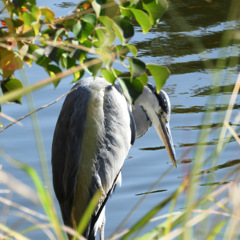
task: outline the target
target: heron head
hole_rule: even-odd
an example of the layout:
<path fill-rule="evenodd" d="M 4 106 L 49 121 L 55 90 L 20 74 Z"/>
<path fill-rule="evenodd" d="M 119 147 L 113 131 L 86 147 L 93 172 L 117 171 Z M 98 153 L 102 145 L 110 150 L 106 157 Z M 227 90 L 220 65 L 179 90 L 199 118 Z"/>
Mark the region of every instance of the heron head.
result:
<path fill-rule="evenodd" d="M 157 94 L 156 89 L 153 85 L 149 84 L 148 85 L 144 87 L 144 90 L 142 94 L 137 101 L 139 105 L 141 105 L 144 109 L 155 128 L 159 136 L 164 144 L 170 158 L 175 168 L 177 166 L 176 163 L 176 156 L 175 152 L 171 133 L 169 124 L 171 111 L 171 106 L 169 98 L 167 94 L 162 90 L 158 93 Z"/>

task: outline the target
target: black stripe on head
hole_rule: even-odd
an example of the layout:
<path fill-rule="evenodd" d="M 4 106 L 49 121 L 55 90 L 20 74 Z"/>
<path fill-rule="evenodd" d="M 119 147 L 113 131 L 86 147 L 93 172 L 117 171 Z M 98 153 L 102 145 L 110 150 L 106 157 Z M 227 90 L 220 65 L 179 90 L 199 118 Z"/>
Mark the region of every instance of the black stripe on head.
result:
<path fill-rule="evenodd" d="M 156 90 L 156 87 L 153 85 L 148 83 L 147 86 L 154 94 L 158 100 L 159 104 L 159 105 L 165 113 L 169 114 L 170 110 L 169 108 L 169 104 L 167 99 L 166 97 L 166 93 L 162 91 L 160 91 L 159 95 Z"/>

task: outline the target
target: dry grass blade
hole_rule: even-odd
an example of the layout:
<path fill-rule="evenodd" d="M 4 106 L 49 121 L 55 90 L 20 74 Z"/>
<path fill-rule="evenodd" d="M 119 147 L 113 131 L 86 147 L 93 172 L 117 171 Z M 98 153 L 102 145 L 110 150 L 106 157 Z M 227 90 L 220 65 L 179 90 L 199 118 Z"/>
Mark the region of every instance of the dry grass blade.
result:
<path fill-rule="evenodd" d="M 16 99 L 16 98 L 34 91 L 47 85 L 57 80 L 68 76 L 74 73 L 82 70 L 86 67 L 92 66 L 101 62 L 101 60 L 99 59 L 94 59 L 90 61 L 83 65 L 79 65 L 73 68 L 67 70 L 63 72 L 57 73 L 55 76 L 47 78 L 43 80 L 29 86 L 12 91 L 10 93 L 4 94 L 4 95 L 0 97 L 0 104 L 6 103 L 6 102 L 11 100 Z"/>
<path fill-rule="evenodd" d="M 53 104 L 54 104 L 60 100 L 64 97 L 68 95 L 70 93 L 76 90 L 78 88 L 73 88 L 75 89 L 72 89 L 66 93 L 65 93 L 55 100 L 50 103 L 47 104 L 43 106 L 38 108 L 30 113 L 27 114 L 14 121 L 6 126 L 0 130 L 0 133 L 4 131 L 8 128 L 15 124 L 19 124 L 17 123 L 21 124 L 18 122 L 33 114 L 34 113 L 46 108 L 52 105 Z"/>
<path fill-rule="evenodd" d="M 18 194 L 23 197 L 27 199 L 37 205 L 41 205 L 37 192 L 31 188 L 27 185 L 17 179 L 11 175 L 2 170 L 1 169 L 0 176 L 0 181 L 1 183 L 6 185 L 10 189 Z"/>
<path fill-rule="evenodd" d="M 14 122 L 20 126 L 22 126 L 22 123 L 19 122 L 15 119 L 1 112 L 0 113 L 0 117 L 7 119 L 9 121 Z"/>
<path fill-rule="evenodd" d="M 13 207 L 21 211 L 22 212 L 32 216 L 38 218 L 42 220 L 46 220 L 46 221 L 48 220 L 47 216 L 35 211 L 31 209 L 14 202 L 8 199 L 4 198 L 0 196 L 0 202 L 1 202 L 6 205 Z"/>

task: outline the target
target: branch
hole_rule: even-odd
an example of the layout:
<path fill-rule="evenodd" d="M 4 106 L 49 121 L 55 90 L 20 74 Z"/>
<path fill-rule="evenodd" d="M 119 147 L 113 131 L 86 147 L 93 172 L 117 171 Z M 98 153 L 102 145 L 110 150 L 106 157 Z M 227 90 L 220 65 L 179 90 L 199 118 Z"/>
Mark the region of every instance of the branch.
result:
<path fill-rule="evenodd" d="M 22 120 L 36 112 L 43 109 L 48 107 L 52 105 L 53 104 L 54 104 L 60 100 L 64 97 L 77 89 L 77 87 L 76 87 L 72 89 L 66 93 L 65 93 L 58 98 L 52 102 L 40 107 L 29 113 L 12 122 L 0 130 L 0 134 L 1 133 L 7 129 L 8 128 L 15 124 L 20 122 Z"/>

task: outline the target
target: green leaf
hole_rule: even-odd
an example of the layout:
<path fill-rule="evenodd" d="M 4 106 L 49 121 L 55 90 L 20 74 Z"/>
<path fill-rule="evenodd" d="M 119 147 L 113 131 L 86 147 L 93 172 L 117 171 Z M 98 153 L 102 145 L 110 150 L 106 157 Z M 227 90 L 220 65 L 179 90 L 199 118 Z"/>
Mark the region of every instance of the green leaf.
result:
<path fill-rule="evenodd" d="M 118 37 L 119 38 L 122 44 L 124 44 L 125 40 L 124 41 L 123 31 L 121 27 L 115 22 L 113 20 L 113 24 L 112 27 L 117 38 Z"/>
<path fill-rule="evenodd" d="M 141 85 L 145 86 L 148 82 L 148 75 L 145 73 L 144 73 L 140 76 L 136 78 L 143 84 Z"/>
<path fill-rule="evenodd" d="M 23 86 L 20 80 L 19 80 L 15 78 L 12 78 L 7 80 L 1 81 L 1 87 L 3 94 L 6 93 L 10 92 L 23 87 Z M 21 96 L 19 97 L 15 98 L 17 99 L 12 100 L 12 102 L 19 103 L 21 104 Z"/>
<path fill-rule="evenodd" d="M 97 19 L 95 14 L 91 13 L 84 15 L 82 19 L 83 20 L 95 26 L 96 26 L 97 22 Z"/>
<path fill-rule="evenodd" d="M 144 11 L 138 9 L 134 9 L 132 8 L 130 9 L 132 13 L 133 13 L 136 20 L 138 22 L 142 29 L 144 34 L 148 32 L 150 30 L 152 23 L 151 25 L 151 21 L 149 17 Z"/>
<path fill-rule="evenodd" d="M 112 29 L 113 24 L 113 20 L 110 18 L 106 16 L 101 16 L 100 15 L 99 20 L 103 25 L 104 26 L 108 29 Z"/>
<path fill-rule="evenodd" d="M 74 19 L 70 18 L 72 19 L 68 19 L 64 20 L 61 24 L 65 27 L 64 28 L 68 30 L 73 31 L 73 27 L 77 22 L 79 20 Z"/>
<path fill-rule="evenodd" d="M 74 83 L 81 79 L 82 78 L 84 74 L 84 70 L 80 71 L 74 72 L 74 77 L 73 81 Z M 73 68 L 74 70 L 74 67 Z"/>
<path fill-rule="evenodd" d="M 24 27 L 27 28 L 27 29 L 31 27 L 33 22 L 36 20 L 31 13 L 27 12 L 23 12 L 22 16 L 23 16 L 24 23 Z M 26 29 L 25 31 L 27 31 Z"/>
<path fill-rule="evenodd" d="M 101 1 L 101 4 L 110 3 L 107 7 L 101 9 L 101 13 L 99 13 L 103 16 L 108 16 L 110 18 L 114 18 L 114 17 L 119 15 L 120 12 L 119 7 L 119 6 L 115 1 L 111 0 L 106 0 L 108 1 Z"/>
<path fill-rule="evenodd" d="M 134 104 L 135 101 L 142 92 L 143 90 L 143 85 L 138 79 L 134 79 L 126 77 L 124 78 L 118 78 L 119 83 L 121 87 L 121 89 L 125 97 L 129 103 Z"/>
<path fill-rule="evenodd" d="M 47 7 L 40 7 L 41 15 L 45 16 L 44 17 L 44 21 L 47 23 L 53 23 L 55 18 L 55 14 L 52 10 Z"/>
<path fill-rule="evenodd" d="M 112 69 L 114 72 L 110 71 L 105 68 L 102 68 L 101 71 L 104 78 L 109 82 L 113 84 L 116 79 L 116 77 L 120 75 L 121 73 L 120 71 Z"/>
<path fill-rule="evenodd" d="M 125 47 L 127 47 L 133 54 L 135 58 L 136 56 L 138 51 L 136 47 L 135 46 L 130 44 L 126 44 Z"/>
<path fill-rule="evenodd" d="M 143 7 L 148 13 L 150 17 L 151 23 L 153 25 L 157 23 L 167 9 L 168 5 L 167 1 L 165 0 L 144 0 L 142 1 Z"/>
<path fill-rule="evenodd" d="M 94 25 L 93 25 L 90 23 L 89 22 L 81 21 L 82 27 L 80 34 L 80 38 L 79 36 L 78 38 L 81 43 L 88 39 L 88 38 L 92 33 L 94 29 Z"/>
<path fill-rule="evenodd" d="M 145 63 L 140 60 L 136 58 L 129 58 L 130 70 L 131 76 L 132 78 L 136 78 L 140 76 L 145 72 L 146 68 L 146 67 Z"/>
<path fill-rule="evenodd" d="M 93 76 L 97 76 L 96 75 L 101 67 L 102 66 L 102 62 L 100 62 L 98 63 L 88 67 L 86 70 Z M 90 59 L 86 59 L 88 60 L 83 63 L 86 63 L 89 61 L 91 61 L 95 58 L 88 58 Z"/>
<path fill-rule="evenodd" d="M 155 80 L 157 92 L 159 93 L 161 89 L 164 85 L 167 79 L 170 75 L 170 71 L 167 67 L 159 65 L 153 64 L 147 64 L 147 67 L 154 79 Z"/>
<path fill-rule="evenodd" d="M 94 46 L 98 47 L 98 48 L 102 46 L 103 46 L 106 41 L 106 33 L 105 29 L 102 29 L 100 28 L 95 30 L 94 43 L 93 41 Z"/>
<path fill-rule="evenodd" d="M 62 71 L 58 66 L 49 64 L 47 67 L 47 71 L 51 78 L 52 77 L 53 77 L 58 73 L 62 72 Z M 54 87 L 58 87 L 57 86 L 59 83 L 61 79 L 60 78 L 58 79 L 54 81 L 53 80 Z"/>
<path fill-rule="evenodd" d="M 116 36 L 113 29 L 113 22 L 114 24 L 113 20 L 106 16 L 101 16 L 100 15 L 99 20 L 102 24 L 102 26 L 106 28 L 106 32 L 105 36 L 108 40 L 108 44 L 111 45 L 114 40 L 115 40 Z"/>
<path fill-rule="evenodd" d="M 101 16 L 100 15 L 101 9 L 101 5 L 95 0 L 91 3 L 93 8 L 95 12 L 97 17 Z"/>
<path fill-rule="evenodd" d="M 61 41 L 63 35 L 67 35 L 67 32 L 65 28 L 61 28 L 57 30 L 54 35 L 54 41 L 59 41 L 59 37 Z"/>
<path fill-rule="evenodd" d="M 121 29 L 122 31 L 123 37 L 125 40 L 126 43 L 132 36 L 133 38 L 134 32 L 134 28 L 132 24 L 128 21 L 125 19 L 123 19 L 119 17 L 115 17 L 114 19 L 115 21 Z"/>
<path fill-rule="evenodd" d="M 40 9 L 35 5 L 32 6 L 30 11 L 32 15 L 35 19 L 37 21 L 40 19 L 41 13 Z"/>
<path fill-rule="evenodd" d="M 82 29 L 82 26 L 80 21 L 77 21 L 73 26 L 72 30 L 76 38 L 79 38 L 81 29 Z"/>

